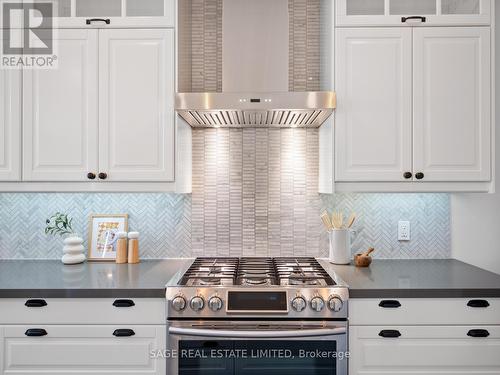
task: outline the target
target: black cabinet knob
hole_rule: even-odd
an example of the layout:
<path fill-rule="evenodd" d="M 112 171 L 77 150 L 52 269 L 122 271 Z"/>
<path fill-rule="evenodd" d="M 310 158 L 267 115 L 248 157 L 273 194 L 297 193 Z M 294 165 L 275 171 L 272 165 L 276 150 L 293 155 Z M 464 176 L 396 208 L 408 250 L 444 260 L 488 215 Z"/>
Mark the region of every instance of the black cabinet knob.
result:
<path fill-rule="evenodd" d="M 96 178 L 96 174 L 91 172 L 90 171 L 87 175 L 87 178 L 91 180 L 94 180 Z"/>
<path fill-rule="evenodd" d="M 424 173 L 420 172 L 419 172 L 415 174 L 415 178 L 418 180 L 422 180 L 424 177 L 425 176 Z"/>
<path fill-rule="evenodd" d="M 113 333 L 114 336 L 119 337 L 127 337 L 134 336 L 135 334 L 135 332 L 131 329 L 116 329 Z"/>
<path fill-rule="evenodd" d="M 405 179 L 411 179 L 413 175 L 411 172 L 405 172 L 403 176 L 404 176 Z"/>
<path fill-rule="evenodd" d="M 41 299 L 30 299 L 25 302 L 25 306 L 28 307 L 42 307 L 47 306 L 47 302 L 45 300 Z"/>
<path fill-rule="evenodd" d="M 108 178 L 106 177 L 108 177 L 106 173 L 102 172 L 98 174 L 99 179 L 104 180 Z"/>
<path fill-rule="evenodd" d="M 38 337 L 45 336 L 47 335 L 47 331 L 45 329 L 33 328 L 32 329 L 28 329 L 25 333 L 26 336 L 31 337 Z"/>
<path fill-rule="evenodd" d="M 382 330 L 381 332 L 380 330 L 379 336 L 385 338 L 397 338 L 401 336 L 401 333 L 397 330 Z"/>
<path fill-rule="evenodd" d="M 92 19 L 87 19 L 86 22 L 87 25 L 91 25 L 94 22 L 103 22 L 108 25 L 110 24 L 110 19 L 96 18 L 90 18 Z"/>
<path fill-rule="evenodd" d="M 488 331 L 484 329 L 473 329 L 468 331 L 467 336 L 477 338 L 485 338 L 489 336 L 490 335 Z"/>
<path fill-rule="evenodd" d="M 401 303 L 399 301 L 395 300 L 383 300 L 379 303 L 379 307 L 386 308 L 397 308 L 401 307 Z"/>
<path fill-rule="evenodd" d="M 118 299 L 113 302 L 113 306 L 118 307 L 131 307 L 135 306 L 135 304 L 133 300 L 127 299 Z"/>
<path fill-rule="evenodd" d="M 479 308 L 486 308 L 490 306 L 489 302 L 486 300 L 470 300 L 467 304 L 468 307 Z"/>
<path fill-rule="evenodd" d="M 422 22 L 423 23 L 425 23 L 427 19 L 425 18 L 427 17 L 419 16 L 410 16 L 406 17 L 402 17 L 401 20 L 402 23 L 406 23 L 409 20 L 418 20 Z"/>

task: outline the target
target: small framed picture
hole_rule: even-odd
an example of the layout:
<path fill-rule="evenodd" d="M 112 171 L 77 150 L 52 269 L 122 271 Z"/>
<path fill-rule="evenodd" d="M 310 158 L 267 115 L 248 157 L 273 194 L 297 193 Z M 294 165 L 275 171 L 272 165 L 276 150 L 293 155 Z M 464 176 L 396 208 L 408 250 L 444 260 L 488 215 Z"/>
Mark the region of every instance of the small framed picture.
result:
<path fill-rule="evenodd" d="M 128 232 L 128 215 L 126 214 L 107 215 L 97 214 L 91 214 L 89 221 L 88 261 L 115 261 L 116 257 L 116 250 L 117 232 Z"/>

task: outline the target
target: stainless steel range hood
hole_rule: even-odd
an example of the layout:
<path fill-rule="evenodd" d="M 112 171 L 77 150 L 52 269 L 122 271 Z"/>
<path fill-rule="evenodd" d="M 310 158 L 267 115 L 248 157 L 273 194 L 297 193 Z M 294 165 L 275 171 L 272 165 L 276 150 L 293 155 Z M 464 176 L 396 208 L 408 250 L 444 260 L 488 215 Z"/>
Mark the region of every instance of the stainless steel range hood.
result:
<path fill-rule="evenodd" d="M 332 113 L 336 106 L 336 97 L 334 92 L 287 92 L 283 93 L 182 93 L 176 95 L 176 109 L 180 116 L 192 127 L 226 127 L 230 128 L 249 127 L 319 127 Z"/>
<path fill-rule="evenodd" d="M 184 91 L 176 95 L 175 110 L 190 125 L 197 128 L 218 127 L 236 128 L 247 127 L 318 127 L 326 121 L 336 107 L 336 94 L 330 90 L 332 79 L 330 70 L 332 51 L 331 19 L 322 19 L 333 12 L 327 10 L 333 6 L 333 0 L 249 0 L 205 0 L 205 10 L 185 2 L 179 13 L 180 32 L 179 41 L 180 56 L 178 77 L 180 90 Z M 206 14 L 206 9 L 211 9 L 211 13 Z"/>

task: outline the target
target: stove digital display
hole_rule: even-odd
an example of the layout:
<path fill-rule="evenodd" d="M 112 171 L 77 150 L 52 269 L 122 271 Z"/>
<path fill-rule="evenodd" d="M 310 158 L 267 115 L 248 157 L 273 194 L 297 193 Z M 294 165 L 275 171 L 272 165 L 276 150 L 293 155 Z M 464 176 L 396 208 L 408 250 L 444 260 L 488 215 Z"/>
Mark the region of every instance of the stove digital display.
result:
<path fill-rule="evenodd" d="M 286 291 L 261 292 L 259 291 L 228 291 L 228 297 L 227 312 L 240 312 L 244 311 L 253 312 L 259 311 L 268 312 L 288 312 L 287 299 L 287 295 Z"/>

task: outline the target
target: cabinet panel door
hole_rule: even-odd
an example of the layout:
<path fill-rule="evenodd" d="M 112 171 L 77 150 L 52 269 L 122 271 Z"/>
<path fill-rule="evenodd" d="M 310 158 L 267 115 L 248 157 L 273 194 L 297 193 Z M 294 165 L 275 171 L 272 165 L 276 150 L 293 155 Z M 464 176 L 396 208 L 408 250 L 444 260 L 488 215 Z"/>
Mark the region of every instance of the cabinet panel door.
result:
<path fill-rule="evenodd" d="M 0 181 L 15 181 L 21 179 L 21 166 L 20 162 L 21 154 L 21 101 L 20 97 L 21 93 L 21 72 L 16 70 L 0 70 Z"/>
<path fill-rule="evenodd" d="M 453 374 L 459 375 L 500 374 L 500 326 L 350 326 L 349 332 L 350 338 L 350 375 L 406 375 L 415 374 L 424 375 Z M 468 336 L 469 330 L 486 330 L 490 335 L 485 338 Z M 397 331 L 402 335 L 397 338 L 385 338 L 378 335 L 383 331 L 393 331 Z"/>
<path fill-rule="evenodd" d="M 412 95 L 411 78 L 411 53 L 412 39 L 411 30 L 399 28 L 367 29 L 337 29 L 336 77 L 336 88 L 338 100 L 335 129 L 336 181 L 404 181 L 404 172 L 411 171 L 411 149 L 412 145 L 411 132 L 411 99 Z"/>
<path fill-rule="evenodd" d="M 24 70 L 23 75 L 23 144 L 24 164 L 23 173 L 24 179 L 30 181 L 87 181 L 87 172 L 96 172 L 98 151 L 97 144 L 98 136 L 97 101 L 97 30 L 59 30 L 57 34 L 58 58 L 58 68 L 48 70 Z"/>
<path fill-rule="evenodd" d="M 492 0 L 336 0 L 336 26 L 341 27 L 354 25 L 363 27 L 380 26 L 414 26 L 419 27 L 427 25 L 440 26 L 457 25 L 461 26 L 470 25 L 490 25 L 492 16 Z M 401 17 L 424 16 L 426 20 L 414 19 L 406 20 Z"/>
<path fill-rule="evenodd" d="M 164 358 L 151 358 L 151 351 L 164 350 L 166 343 L 166 326 L 73 326 L 48 326 L 4 326 L 3 351 L 5 358 L 0 364 L 0 373 L 7 375 L 12 374 L 82 374 L 86 375 L 107 374 L 113 375 L 132 374 L 166 374 L 166 364 Z M 45 329 L 46 335 L 38 337 L 29 337 L 25 334 L 27 329 Z M 112 334 L 118 329 L 128 329 L 134 332 L 134 336 L 124 337 L 116 337 Z"/>
<path fill-rule="evenodd" d="M 491 83 L 490 29 L 485 27 L 474 28 L 423 28 L 414 30 L 414 172 L 424 172 L 424 181 L 489 181 L 491 177 Z"/>
<path fill-rule="evenodd" d="M 174 181 L 174 30 L 142 30 L 102 30 L 99 37 L 100 65 L 100 114 L 99 125 L 100 171 L 107 173 L 110 181 Z"/>

